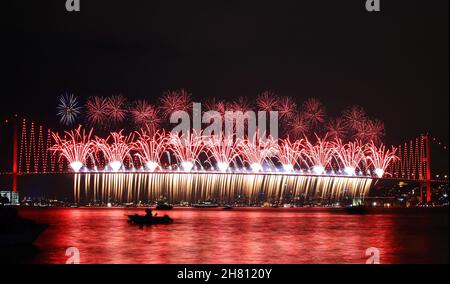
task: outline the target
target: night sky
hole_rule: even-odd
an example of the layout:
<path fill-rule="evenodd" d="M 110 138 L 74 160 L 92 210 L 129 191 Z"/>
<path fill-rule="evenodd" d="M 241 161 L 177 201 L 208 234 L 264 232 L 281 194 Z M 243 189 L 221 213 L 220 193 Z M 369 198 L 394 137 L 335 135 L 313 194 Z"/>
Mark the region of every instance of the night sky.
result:
<path fill-rule="evenodd" d="M 371 117 L 377 117 L 385 122 L 387 135 L 384 140 L 388 143 L 398 144 L 427 131 L 446 142 L 449 134 L 449 77 L 448 1 L 411 0 L 393 1 L 381 0 L 382 12 L 370 13 L 365 10 L 365 0 L 339 1 L 310 0 L 306 1 L 131 1 L 81 0 L 81 13 L 70 13 L 65 10 L 65 0 L 28 1 L 16 0 L 5 11 L 10 15 L 1 44 L 7 49 L 4 55 L 8 70 L 0 107 L 2 117 L 17 113 L 51 126 L 57 124 L 56 113 L 57 98 L 64 92 L 72 92 L 84 99 L 92 95 L 108 96 L 121 93 L 131 99 L 139 98 L 154 101 L 167 89 L 187 88 L 196 100 L 212 97 L 231 99 L 243 96 L 254 98 L 263 90 L 270 89 L 281 95 L 295 96 L 300 103 L 311 96 L 322 100 L 331 115 L 338 115 L 345 107 L 357 104 L 363 106 Z"/>

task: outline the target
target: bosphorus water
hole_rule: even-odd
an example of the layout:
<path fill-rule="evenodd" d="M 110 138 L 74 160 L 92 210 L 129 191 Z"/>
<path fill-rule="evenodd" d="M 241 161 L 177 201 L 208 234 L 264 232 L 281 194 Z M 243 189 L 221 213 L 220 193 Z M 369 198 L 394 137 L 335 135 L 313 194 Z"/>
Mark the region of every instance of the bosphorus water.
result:
<path fill-rule="evenodd" d="M 232 210 L 179 208 L 169 211 L 161 211 L 157 214 L 168 214 L 176 221 L 172 225 L 156 225 L 142 229 L 127 223 L 127 214 L 143 213 L 143 209 L 105 208 L 23 208 L 19 210 L 22 216 L 39 222 L 48 223 L 50 227 L 36 240 L 34 252 L 21 257 L 17 256 L 12 261 L 24 263 L 57 263 L 64 264 L 68 258 L 65 254 L 67 247 L 76 247 L 80 253 L 80 263 L 243 263 L 365 263 L 368 257 L 365 253 L 367 248 L 374 247 L 380 251 L 380 263 L 449 263 L 449 228 L 448 211 L 439 213 L 420 210 L 399 210 L 361 215 L 350 215 L 342 210 L 321 208 L 236 208 Z"/>

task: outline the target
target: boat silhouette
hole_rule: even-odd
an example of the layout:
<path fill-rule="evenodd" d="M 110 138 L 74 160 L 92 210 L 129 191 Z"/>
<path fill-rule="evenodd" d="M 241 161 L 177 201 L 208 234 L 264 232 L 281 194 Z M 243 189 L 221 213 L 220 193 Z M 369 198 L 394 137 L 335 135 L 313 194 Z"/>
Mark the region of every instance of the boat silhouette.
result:
<path fill-rule="evenodd" d="M 173 223 L 173 219 L 166 215 L 160 217 L 156 214 L 152 216 L 152 210 L 150 209 L 146 209 L 146 215 L 140 215 L 136 214 L 132 215 L 128 215 L 128 222 L 142 226 L 146 225 L 161 224 L 169 224 Z"/>

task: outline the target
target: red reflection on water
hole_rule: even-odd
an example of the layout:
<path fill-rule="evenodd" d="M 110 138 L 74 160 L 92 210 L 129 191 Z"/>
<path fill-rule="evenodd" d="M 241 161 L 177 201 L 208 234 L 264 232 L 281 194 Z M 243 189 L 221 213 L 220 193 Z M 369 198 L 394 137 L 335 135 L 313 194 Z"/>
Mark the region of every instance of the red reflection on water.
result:
<path fill-rule="evenodd" d="M 343 212 L 323 209 L 236 209 L 229 211 L 218 209 L 176 209 L 158 214 L 168 213 L 176 222 L 171 225 L 158 225 L 141 229 L 126 222 L 128 214 L 140 213 L 138 209 L 87 208 L 65 209 L 22 209 L 21 214 L 25 217 L 51 224 L 46 232 L 40 236 L 35 244 L 39 249 L 39 253 L 30 261 L 40 263 L 66 263 L 65 250 L 69 247 L 77 247 L 80 252 L 80 263 L 365 263 L 366 259 L 365 252 L 368 247 L 377 247 L 381 254 L 381 263 L 407 263 L 448 262 L 448 217 L 437 224 L 433 215 L 403 214 L 350 215 Z"/>

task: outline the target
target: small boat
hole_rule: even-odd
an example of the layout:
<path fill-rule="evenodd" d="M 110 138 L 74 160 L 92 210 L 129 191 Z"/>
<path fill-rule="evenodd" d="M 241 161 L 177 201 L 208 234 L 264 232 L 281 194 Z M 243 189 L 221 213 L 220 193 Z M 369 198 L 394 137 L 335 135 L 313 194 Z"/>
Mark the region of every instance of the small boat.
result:
<path fill-rule="evenodd" d="M 222 208 L 225 210 L 229 210 L 233 209 L 233 206 L 229 205 L 226 205 Z"/>
<path fill-rule="evenodd" d="M 345 207 L 345 211 L 350 214 L 365 214 L 367 209 L 366 206 L 362 205 L 355 205 L 353 206 L 349 206 Z"/>
<path fill-rule="evenodd" d="M 194 204 L 192 204 L 192 207 L 197 208 L 215 208 L 219 207 L 219 205 L 210 201 L 204 201 L 206 202 L 201 202 Z"/>
<path fill-rule="evenodd" d="M 167 215 L 161 216 L 163 217 L 154 216 L 140 215 L 137 214 L 133 215 L 128 215 L 129 221 L 131 223 L 139 225 L 144 225 L 163 224 L 169 224 L 173 223 L 173 219 L 171 218 Z"/>
<path fill-rule="evenodd" d="M 169 204 L 166 202 L 162 203 L 164 202 L 158 202 L 155 208 L 155 210 L 171 210 L 173 209 L 173 205 Z"/>

